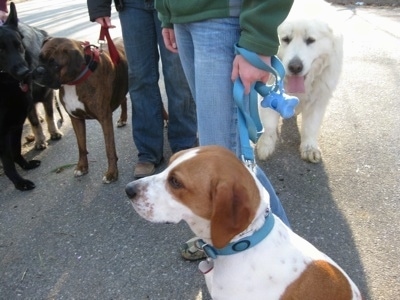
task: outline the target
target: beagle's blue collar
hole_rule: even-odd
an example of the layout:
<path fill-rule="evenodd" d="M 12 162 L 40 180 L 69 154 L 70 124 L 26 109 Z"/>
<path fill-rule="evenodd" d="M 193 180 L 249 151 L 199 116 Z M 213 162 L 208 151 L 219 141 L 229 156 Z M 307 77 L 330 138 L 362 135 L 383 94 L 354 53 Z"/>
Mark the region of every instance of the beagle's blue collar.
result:
<path fill-rule="evenodd" d="M 246 250 L 256 245 L 262 241 L 271 231 L 273 227 L 275 222 L 274 215 L 270 212 L 266 215 L 264 225 L 256 231 L 250 236 L 245 237 L 237 241 L 230 243 L 223 248 L 216 248 L 206 243 L 202 240 L 197 241 L 199 245 L 203 250 L 208 258 L 214 259 L 220 255 L 230 255 L 238 253 Z"/>

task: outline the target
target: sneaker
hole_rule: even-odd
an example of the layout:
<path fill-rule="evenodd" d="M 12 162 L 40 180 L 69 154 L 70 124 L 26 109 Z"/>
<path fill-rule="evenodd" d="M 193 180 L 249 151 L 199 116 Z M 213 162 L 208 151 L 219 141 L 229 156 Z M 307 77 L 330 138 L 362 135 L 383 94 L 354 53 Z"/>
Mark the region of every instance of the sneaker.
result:
<path fill-rule="evenodd" d="M 201 238 L 195 237 L 182 244 L 180 249 L 181 253 L 181 256 L 185 259 L 190 261 L 194 261 L 203 259 L 207 258 L 206 254 L 198 244 L 199 239 Z"/>
<path fill-rule="evenodd" d="M 141 178 L 149 176 L 154 174 L 155 172 L 155 166 L 153 163 L 149 162 L 138 162 L 135 167 L 134 173 L 134 177 L 137 178 Z"/>

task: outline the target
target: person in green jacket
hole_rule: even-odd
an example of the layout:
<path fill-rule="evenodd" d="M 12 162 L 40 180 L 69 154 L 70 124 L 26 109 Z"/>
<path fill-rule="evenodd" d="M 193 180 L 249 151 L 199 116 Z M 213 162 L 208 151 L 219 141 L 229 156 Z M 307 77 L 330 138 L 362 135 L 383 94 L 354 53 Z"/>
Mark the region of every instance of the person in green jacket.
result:
<path fill-rule="evenodd" d="M 195 1 L 167 0 L 155 0 L 155 6 L 163 28 L 162 32 L 166 48 L 175 53 L 179 53 L 183 68 L 196 103 L 199 142 L 200 146 L 216 144 L 226 147 L 241 157 L 239 135 L 237 128 L 237 108 L 233 99 L 233 81 L 240 77 L 245 89 L 245 93 L 249 93 L 251 85 L 257 81 L 267 82 L 270 74 L 253 66 L 240 55 L 235 54 L 234 45 L 244 48 L 257 54 L 266 63 L 270 66 L 271 57 L 277 53 L 279 45 L 277 29 L 287 16 L 294 0 L 199 0 Z M 256 175 L 270 193 L 271 209 L 277 215 L 287 224 L 289 223 L 281 203 L 268 179 L 260 168 L 256 166 Z M 202 259 L 204 255 L 201 250 L 196 247 L 196 238 L 190 240 L 183 246 L 182 253 L 183 257 L 190 260 Z"/>

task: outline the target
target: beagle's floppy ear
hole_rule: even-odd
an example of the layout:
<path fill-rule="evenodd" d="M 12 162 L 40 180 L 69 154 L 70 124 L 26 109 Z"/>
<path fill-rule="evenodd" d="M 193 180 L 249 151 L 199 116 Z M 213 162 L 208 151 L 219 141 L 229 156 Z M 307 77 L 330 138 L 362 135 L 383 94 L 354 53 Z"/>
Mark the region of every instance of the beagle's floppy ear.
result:
<path fill-rule="evenodd" d="M 254 200 L 250 199 L 251 196 L 246 186 L 237 182 L 229 182 L 225 181 L 217 183 L 212 196 L 213 208 L 211 219 L 211 238 L 213 246 L 217 248 L 222 248 L 228 244 L 232 238 L 247 228 L 255 216 Z"/>

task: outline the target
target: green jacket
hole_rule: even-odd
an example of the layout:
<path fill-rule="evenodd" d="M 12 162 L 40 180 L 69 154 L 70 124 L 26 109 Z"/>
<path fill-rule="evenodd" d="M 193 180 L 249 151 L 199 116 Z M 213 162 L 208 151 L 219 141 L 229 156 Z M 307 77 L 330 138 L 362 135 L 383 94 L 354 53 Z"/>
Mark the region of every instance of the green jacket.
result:
<path fill-rule="evenodd" d="M 277 53 L 279 45 L 279 40 L 277 32 L 277 28 L 286 18 L 293 3 L 293 0 L 155 0 L 155 6 L 158 12 L 163 27 L 172 27 L 172 24 L 187 23 L 199 21 L 214 18 L 239 17 L 242 31 L 239 41 L 239 46 L 262 55 L 271 56 Z"/>

